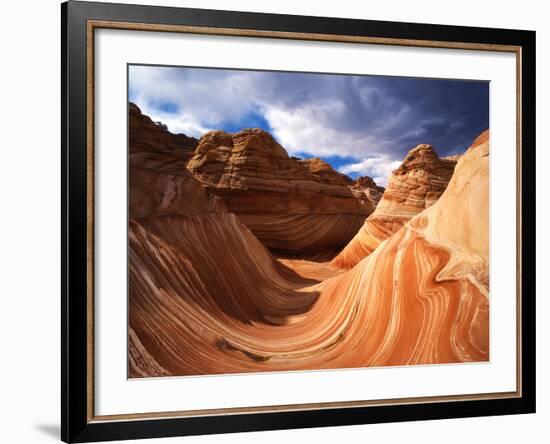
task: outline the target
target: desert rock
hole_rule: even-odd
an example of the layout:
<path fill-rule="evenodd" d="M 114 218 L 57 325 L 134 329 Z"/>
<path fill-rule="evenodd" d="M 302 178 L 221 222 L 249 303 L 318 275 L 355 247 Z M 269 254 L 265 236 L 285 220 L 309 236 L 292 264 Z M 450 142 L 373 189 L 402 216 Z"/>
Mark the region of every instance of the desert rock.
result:
<path fill-rule="evenodd" d="M 143 114 L 138 106 L 133 103 L 129 103 L 128 111 L 129 143 L 131 151 L 140 152 L 170 153 L 175 155 L 185 162 L 192 156 L 194 150 L 198 143 L 198 139 L 181 134 L 171 134 L 161 122 L 153 122 L 151 118 Z"/>
<path fill-rule="evenodd" d="M 268 133 L 260 129 L 247 129 L 233 134 L 217 131 L 209 132 L 201 138 L 187 167 L 206 189 L 220 197 L 231 212 L 236 214 L 243 223 L 273 252 L 281 255 L 314 258 L 331 257 L 351 240 L 363 223 L 366 217 L 372 213 L 380 198 L 380 188 L 369 182 L 354 183 L 352 179 L 336 171 L 327 163 L 317 158 L 303 160 L 289 156 L 285 149 Z"/>
<path fill-rule="evenodd" d="M 458 161 L 454 175 L 437 202 L 413 217 L 350 270 L 338 271 L 317 263 L 299 260 L 276 261 L 249 230 L 231 213 L 146 218 L 130 223 L 130 375 L 134 377 L 360 367 L 483 361 L 489 360 L 489 205 L 489 142 L 486 134 L 479 137 Z"/>
<path fill-rule="evenodd" d="M 385 239 L 395 232 L 409 220 L 435 203 L 445 190 L 449 181 L 452 176 L 456 161 L 451 159 L 441 159 L 430 145 L 423 144 L 417 146 L 409 151 L 399 168 L 393 171 L 383 195 L 374 212 L 367 219 L 353 239 L 332 262 L 333 266 L 346 269 L 351 268 L 373 251 Z"/>

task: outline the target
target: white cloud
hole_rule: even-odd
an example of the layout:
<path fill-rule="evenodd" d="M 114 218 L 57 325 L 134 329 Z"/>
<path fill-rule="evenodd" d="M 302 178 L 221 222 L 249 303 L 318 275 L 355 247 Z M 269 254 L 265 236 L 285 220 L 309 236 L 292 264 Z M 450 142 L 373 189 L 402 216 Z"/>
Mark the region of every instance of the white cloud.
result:
<path fill-rule="evenodd" d="M 211 128 L 204 126 L 190 113 L 172 113 L 160 111 L 146 104 L 142 105 L 140 101 L 136 100 L 136 101 L 142 112 L 156 122 L 160 122 L 168 126 L 169 131 L 175 134 L 184 134 L 188 136 L 199 138 L 205 133 L 216 128 Z"/>
<path fill-rule="evenodd" d="M 265 117 L 273 130 L 274 135 L 290 154 L 302 153 L 314 156 L 333 156 L 361 158 L 367 153 L 383 149 L 380 143 L 376 143 L 376 138 L 331 127 L 331 121 L 346 112 L 345 107 L 340 101 L 327 101 L 313 105 L 305 105 L 292 109 L 263 105 Z"/>
<path fill-rule="evenodd" d="M 341 167 L 339 171 L 344 174 L 356 173 L 362 176 L 366 175 L 372 177 L 377 184 L 385 187 L 392 172 L 400 166 L 401 162 L 398 160 L 394 160 L 386 155 L 378 155 L 363 159 L 360 162 L 348 164 Z"/>
<path fill-rule="evenodd" d="M 255 103 L 249 98 L 247 93 L 254 84 L 254 73 L 246 72 L 211 70 L 183 70 L 176 68 L 141 66 L 131 66 L 129 74 L 130 92 L 130 97 L 142 110 L 146 114 L 156 121 L 161 121 L 166 124 L 171 132 L 178 133 L 184 133 L 190 136 L 199 137 L 211 128 L 224 122 L 231 121 L 236 122 L 254 109 Z M 163 111 L 161 104 L 171 104 L 178 109 L 173 112 Z"/>

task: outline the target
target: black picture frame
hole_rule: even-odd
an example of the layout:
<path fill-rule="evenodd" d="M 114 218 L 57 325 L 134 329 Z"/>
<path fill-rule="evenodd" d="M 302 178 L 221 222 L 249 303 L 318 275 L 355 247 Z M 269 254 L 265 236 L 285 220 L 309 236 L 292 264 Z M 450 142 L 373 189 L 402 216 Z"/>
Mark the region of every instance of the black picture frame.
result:
<path fill-rule="evenodd" d="M 535 31 L 528 31 L 374 21 L 364 20 L 299 16 L 70 1 L 61 5 L 62 163 L 61 187 L 62 191 L 62 314 L 61 437 L 64 442 L 82 442 L 299 428 L 498 415 L 535 413 L 535 107 Z M 88 215 L 87 148 L 88 141 L 87 122 L 89 115 L 87 104 L 87 23 L 92 20 L 239 29 L 340 36 L 366 36 L 374 38 L 512 45 L 521 48 L 521 131 L 520 135 L 521 145 L 521 284 L 521 329 L 518 333 L 521 339 L 521 396 L 509 398 L 398 404 L 260 413 L 105 421 L 95 421 L 89 414 L 89 376 L 91 371 L 88 358 L 88 344 L 93 330 L 87 298 L 89 273 Z"/>

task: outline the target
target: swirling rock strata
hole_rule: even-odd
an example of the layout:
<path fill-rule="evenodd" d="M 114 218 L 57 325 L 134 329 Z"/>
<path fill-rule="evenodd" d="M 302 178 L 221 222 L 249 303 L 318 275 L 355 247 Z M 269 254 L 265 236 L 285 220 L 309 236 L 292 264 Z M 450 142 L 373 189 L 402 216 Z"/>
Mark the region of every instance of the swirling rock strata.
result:
<path fill-rule="evenodd" d="M 368 218 L 348 245 L 332 260 L 331 265 L 340 268 L 348 269 L 353 267 L 362 259 L 374 251 L 380 243 L 394 233 L 413 217 L 434 204 L 444 191 L 452 175 L 457 160 L 446 158 L 439 158 L 431 146 L 422 144 L 409 151 L 399 168 L 394 171 L 380 201 L 375 210 Z"/>
<path fill-rule="evenodd" d="M 459 160 L 448 187 L 436 203 L 410 220 L 349 271 L 339 272 L 324 265 L 298 260 L 275 261 L 259 241 L 232 214 L 225 212 L 188 216 L 158 216 L 130 222 L 130 376 L 187 375 L 462 362 L 489 360 L 488 182 L 489 160 L 488 134 L 483 134 Z"/>
<path fill-rule="evenodd" d="M 221 198 L 229 210 L 238 215 L 240 220 L 272 251 L 281 255 L 322 258 L 332 257 L 352 239 L 368 215 L 372 213 L 380 197 L 380 189 L 372 182 L 355 183 L 348 177 L 334 170 L 329 164 L 317 158 L 303 160 L 289 156 L 283 147 L 276 142 L 270 134 L 259 129 L 247 129 L 234 134 L 217 131 L 209 132 L 201 138 L 188 167 L 193 174 L 207 189 Z"/>
<path fill-rule="evenodd" d="M 147 377 L 177 374 L 173 367 L 186 355 L 197 360 L 211 349 L 230 349 L 231 345 L 214 332 L 217 327 L 229 333 L 235 322 L 245 325 L 261 324 L 274 325 L 285 323 L 288 318 L 306 312 L 316 301 L 318 292 L 311 287 L 320 281 L 294 271 L 276 260 L 240 220 L 228 211 L 222 200 L 200 184 L 186 168 L 186 150 L 179 145 L 165 147 L 156 137 L 139 138 L 139 127 L 157 125 L 144 119 L 139 110 L 131 108 L 129 156 L 129 307 L 128 365 L 130 377 Z M 187 357 L 185 374 L 203 372 Z M 213 341 L 210 345 L 194 340 L 196 333 Z M 326 269 L 323 277 L 336 275 L 335 271 Z M 246 352 L 245 356 L 255 359 L 253 354 Z M 159 135 L 167 131 L 160 126 Z"/>
<path fill-rule="evenodd" d="M 277 322 L 278 318 L 302 311 L 314 301 L 314 293 L 305 291 L 295 294 L 294 287 L 302 288 L 313 281 L 301 277 L 277 261 L 235 215 L 229 212 L 219 197 L 212 194 L 196 180 L 188 170 L 180 146 L 166 148 L 156 137 L 139 138 L 133 120 L 130 132 L 137 137 L 131 137 L 129 147 L 129 256 L 130 270 L 131 356 L 144 355 L 140 350 L 151 350 L 142 331 L 143 324 L 132 317 L 140 312 L 134 304 L 152 297 L 162 298 L 164 294 L 183 295 L 191 299 L 187 302 L 209 309 L 218 304 L 221 311 L 243 322 Z M 158 126 L 142 115 L 136 113 L 140 126 Z M 211 294 L 226 295 L 229 299 L 208 302 Z M 149 357 L 141 359 L 162 374 L 161 367 L 155 367 Z M 230 271 L 236 278 L 218 274 Z M 166 134 L 165 128 L 160 128 L 159 134 Z"/>

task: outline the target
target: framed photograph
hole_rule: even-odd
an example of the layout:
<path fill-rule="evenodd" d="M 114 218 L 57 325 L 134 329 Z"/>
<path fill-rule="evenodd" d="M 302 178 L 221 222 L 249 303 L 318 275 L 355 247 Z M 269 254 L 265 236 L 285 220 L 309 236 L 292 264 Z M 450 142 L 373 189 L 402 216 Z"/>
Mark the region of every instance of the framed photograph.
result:
<path fill-rule="evenodd" d="M 526 31 L 69 1 L 62 5 L 62 440 L 80 442 L 526 413 L 535 412 L 535 32 Z"/>

